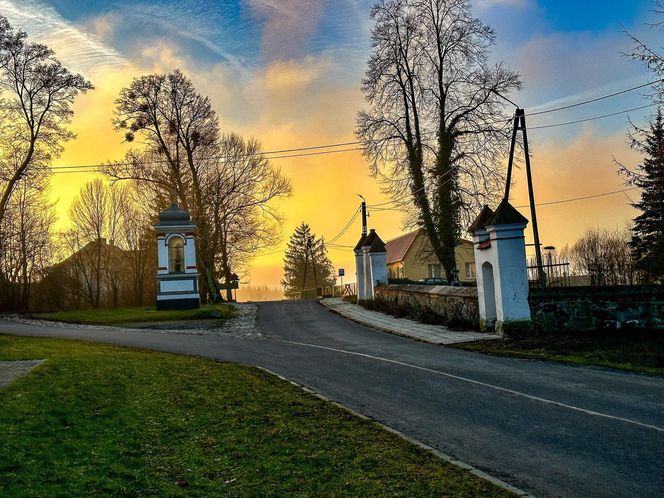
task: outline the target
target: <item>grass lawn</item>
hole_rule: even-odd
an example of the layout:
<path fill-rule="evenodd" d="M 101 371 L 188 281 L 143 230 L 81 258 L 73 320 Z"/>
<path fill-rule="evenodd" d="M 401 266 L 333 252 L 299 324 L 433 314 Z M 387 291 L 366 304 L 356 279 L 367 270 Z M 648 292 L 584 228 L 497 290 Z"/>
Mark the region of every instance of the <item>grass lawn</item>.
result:
<path fill-rule="evenodd" d="M 457 344 L 450 347 L 496 355 L 547 360 L 578 364 L 603 366 L 632 371 L 664 375 L 664 331 L 651 331 L 619 330 L 599 332 L 534 334 L 520 338 Z"/>
<path fill-rule="evenodd" d="M 50 313 L 35 313 L 31 315 L 36 318 L 74 323 L 79 323 L 103 325 L 117 325 L 135 322 L 151 322 L 208 319 L 225 319 L 232 316 L 232 306 L 225 304 L 207 304 L 198 309 L 186 310 L 171 310 L 157 311 L 155 307 L 133 307 L 102 309 L 90 309 L 54 312 Z"/>
<path fill-rule="evenodd" d="M 510 496 L 507 492 L 408 443 L 373 423 L 356 417 L 258 369 L 202 359 L 71 341 L 0 336 L 0 359 L 49 359 L 30 374 L 0 391 L 0 497 L 85 496 L 102 494 L 129 496 L 437 496 Z"/>

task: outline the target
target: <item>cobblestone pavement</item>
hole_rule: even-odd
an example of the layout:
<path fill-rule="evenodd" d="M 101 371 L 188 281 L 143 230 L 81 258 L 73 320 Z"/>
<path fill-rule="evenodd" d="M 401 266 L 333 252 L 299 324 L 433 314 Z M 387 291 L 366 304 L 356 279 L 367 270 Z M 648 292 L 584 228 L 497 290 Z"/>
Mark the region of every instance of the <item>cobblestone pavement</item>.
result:
<path fill-rule="evenodd" d="M 235 309 L 233 317 L 223 322 L 221 326 L 202 327 L 196 328 L 196 321 L 178 322 L 169 322 L 161 324 L 155 324 L 149 327 L 143 326 L 138 328 L 126 327 L 112 327 L 113 331 L 125 331 L 134 333 L 138 330 L 143 330 L 168 334 L 179 334 L 221 336 L 234 336 L 246 338 L 259 338 L 263 336 L 255 326 L 257 305 L 252 303 L 232 303 Z M 75 328 L 93 330 L 108 330 L 108 326 L 102 326 L 79 324 L 27 318 L 17 315 L 10 315 L 5 318 L 16 322 L 47 327 L 62 328 Z"/>
<path fill-rule="evenodd" d="M 0 388 L 3 388 L 7 386 L 19 377 L 26 374 L 45 360 L 42 359 L 38 360 L 30 360 L 8 361 L 0 361 Z"/>
<path fill-rule="evenodd" d="M 438 345 L 443 345 L 481 340 L 488 340 L 500 338 L 495 334 L 490 334 L 471 331 L 453 331 L 444 326 L 423 324 L 412 320 L 394 317 L 378 312 L 368 310 L 358 305 L 347 302 L 340 298 L 326 298 L 319 301 L 325 306 L 340 315 L 362 324 L 391 333 L 415 339 L 420 341 Z"/>

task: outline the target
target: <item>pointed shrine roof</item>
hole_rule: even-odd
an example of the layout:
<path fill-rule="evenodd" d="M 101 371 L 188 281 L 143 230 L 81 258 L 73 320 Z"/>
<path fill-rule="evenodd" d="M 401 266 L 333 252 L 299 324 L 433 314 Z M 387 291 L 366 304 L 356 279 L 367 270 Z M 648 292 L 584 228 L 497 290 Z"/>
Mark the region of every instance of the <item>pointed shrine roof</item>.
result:
<path fill-rule="evenodd" d="M 484 205 L 478 216 L 469 228 L 469 232 L 473 232 L 490 224 L 489 221 L 494 215 L 494 211 L 490 209 L 488 205 Z"/>
<path fill-rule="evenodd" d="M 510 224 L 523 223 L 527 224 L 529 220 L 525 217 L 509 203 L 507 199 L 503 199 L 486 225 L 495 225 Z"/>
<path fill-rule="evenodd" d="M 358 241 L 353 250 L 356 251 L 360 250 L 364 244 L 365 241 L 367 237 L 368 236 L 363 234 Z"/>
<path fill-rule="evenodd" d="M 369 252 L 373 253 L 382 252 L 386 252 L 387 250 L 385 244 L 375 231 L 375 229 L 371 229 L 363 245 L 363 247 L 369 246 Z"/>

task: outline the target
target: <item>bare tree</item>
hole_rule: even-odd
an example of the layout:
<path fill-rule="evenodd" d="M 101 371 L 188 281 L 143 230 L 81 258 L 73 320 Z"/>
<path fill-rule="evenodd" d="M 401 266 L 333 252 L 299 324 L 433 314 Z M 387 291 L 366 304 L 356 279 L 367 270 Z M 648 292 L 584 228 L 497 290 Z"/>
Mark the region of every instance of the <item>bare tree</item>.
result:
<path fill-rule="evenodd" d="M 83 294 L 90 307 L 97 308 L 101 305 L 102 281 L 107 263 L 106 239 L 109 217 L 109 197 L 108 188 L 101 180 L 97 179 L 86 183 L 70 206 L 69 215 L 71 226 L 64 234 L 66 242 L 70 249 L 73 267 L 82 285 Z"/>
<path fill-rule="evenodd" d="M 20 181 L 33 175 L 44 175 L 51 159 L 62 152 L 62 143 L 75 137 L 67 127 L 73 115 L 71 106 L 78 95 L 92 89 L 92 85 L 80 75 L 71 73 L 53 56 L 54 52 L 45 45 L 28 42 L 26 33 L 22 31 L 15 32 L 4 17 L 0 17 L 0 110 L 2 121 L 0 128 L 0 213 L 0 224 L 4 221 L 9 200 Z"/>
<path fill-rule="evenodd" d="M 240 275 L 245 274 L 247 263 L 257 251 L 277 244 L 280 234 L 280 227 L 283 221 L 279 213 L 270 207 L 270 201 L 276 198 L 291 195 L 291 182 L 263 156 L 260 143 L 255 140 L 246 141 L 236 133 L 222 136 L 221 146 L 224 153 L 221 159 L 215 163 L 206 176 L 206 185 L 205 196 L 208 216 L 212 221 L 212 237 L 213 251 L 217 259 L 217 268 L 227 287 L 227 299 L 232 299 L 229 285 L 233 273 Z"/>
<path fill-rule="evenodd" d="M 399 206 L 408 205 L 403 192 L 409 189 L 416 214 L 416 223 L 425 229 L 435 253 L 450 280 L 455 265 L 454 248 L 462 226 L 469 221 L 471 214 L 497 192 L 502 179 L 498 162 L 504 155 L 508 138 L 508 118 L 503 112 L 500 97 L 520 88 L 519 76 L 500 64 L 492 66 L 487 63 L 488 52 L 495 39 L 492 29 L 471 16 L 469 0 L 382 0 L 372 7 L 372 49 L 362 88 L 370 108 L 358 114 L 356 134 L 363 142 L 373 175 L 379 178 Z"/>
<path fill-rule="evenodd" d="M 654 91 L 653 100 L 661 103 L 664 96 L 664 53 L 662 53 L 662 46 L 658 49 L 650 46 L 642 39 L 634 35 L 625 29 L 624 33 L 634 45 L 633 51 L 626 54 L 630 58 L 643 64 L 644 68 L 648 71 L 652 73 L 657 77 L 652 86 Z M 654 6 L 653 13 L 659 16 L 664 16 L 664 5 L 661 0 L 654 0 Z M 648 25 L 653 29 L 660 31 L 664 28 L 664 21 L 661 20 Z"/>
<path fill-rule="evenodd" d="M 192 83 L 178 69 L 167 75 L 157 74 L 135 78 L 129 87 L 122 89 L 116 103 L 114 123 L 117 130 L 125 130 L 125 139 L 131 143 L 138 134 L 144 140 L 148 153 L 157 159 L 152 165 L 144 163 L 138 170 L 131 165 L 109 165 L 106 172 L 116 179 L 129 179 L 141 181 L 149 181 L 167 188 L 165 193 L 175 189 L 181 207 L 190 211 L 199 231 L 198 264 L 208 296 L 215 301 L 220 299 L 219 285 L 214 274 L 213 255 L 209 246 L 209 224 L 204 214 L 202 177 L 211 157 L 218 155 L 219 126 L 217 117 L 208 98 L 197 93 Z M 155 170 L 166 173 L 155 181 Z"/>
<path fill-rule="evenodd" d="M 112 188 L 99 178 L 86 183 L 70 206 L 69 214 L 71 226 L 63 235 L 70 255 L 65 263 L 72 280 L 78 283 L 73 290 L 91 307 L 97 308 L 103 305 L 119 306 L 120 301 L 129 302 L 125 290 L 130 279 L 131 258 L 122 246 L 128 221 L 126 216 L 131 215 L 128 206 L 131 201 L 129 193 L 124 186 L 116 186 Z"/>
<path fill-rule="evenodd" d="M 629 245 L 631 236 L 629 230 L 591 228 L 575 243 L 571 251 L 572 264 L 580 274 L 584 274 L 590 277 L 591 285 L 599 286 L 610 285 L 630 285 L 638 282 L 637 274 Z"/>
<path fill-rule="evenodd" d="M 174 189 L 180 206 L 190 211 L 198 229 L 197 247 L 198 265 L 203 277 L 201 288 L 211 300 L 221 299 L 220 279 L 228 283 L 233 273 L 240 273 L 246 262 L 258 249 L 274 244 L 278 233 L 279 215 L 267 204 L 275 198 L 290 194 L 290 182 L 264 158 L 259 143 L 253 140 L 245 141 L 237 135 L 220 137 L 218 119 L 208 99 L 197 94 L 192 83 L 178 70 L 166 75 L 153 75 L 136 78 L 129 87 L 122 90 L 116 104 L 115 127 L 125 131 L 125 139 L 132 142 L 139 134 L 146 144 L 145 149 L 130 152 L 122 163 L 108 164 L 106 171 L 115 181 L 132 180 L 150 202 L 153 212 L 166 206 Z"/>
<path fill-rule="evenodd" d="M 5 223 L 0 226 L 0 237 L 3 241 L 3 249 L 0 253 L 0 274 L 4 280 L 0 286 L 0 301 L 5 309 L 20 310 L 26 311 L 30 309 L 32 290 L 34 286 L 44 275 L 46 270 L 52 261 L 53 251 L 53 226 L 55 222 L 54 204 L 48 200 L 48 192 L 34 187 L 30 182 L 20 180 L 7 207 Z"/>
<path fill-rule="evenodd" d="M 140 305 L 145 302 L 147 295 L 153 295 L 156 291 L 154 277 L 156 273 L 156 249 L 154 241 L 154 233 L 152 227 L 152 217 L 149 211 L 141 208 L 144 199 L 140 196 L 140 192 L 133 188 L 134 184 L 123 189 L 123 201 L 119 205 L 121 222 L 119 230 L 120 234 L 116 244 L 121 245 L 125 252 L 131 271 L 132 303 Z M 120 187 L 114 186 L 114 190 Z"/>

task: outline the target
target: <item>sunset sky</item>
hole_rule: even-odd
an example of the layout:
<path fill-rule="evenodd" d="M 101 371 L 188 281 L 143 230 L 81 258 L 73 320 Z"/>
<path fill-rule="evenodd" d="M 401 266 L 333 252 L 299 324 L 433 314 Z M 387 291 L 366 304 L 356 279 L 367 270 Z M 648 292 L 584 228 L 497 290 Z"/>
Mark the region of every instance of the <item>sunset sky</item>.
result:
<path fill-rule="evenodd" d="M 122 158 L 127 147 L 111 125 L 113 102 L 119 92 L 136 75 L 181 69 L 195 84 L 199 92 L 210 97 L 220 117 L 222 130 L 258 138 L 266 151 L 354 141 L 355 114 L 363 105 L 360 84 L 369 50 L 369 0 L 194 0 L 148 1 L 0 0 L 0 11 L 16 27 L 28 32 L 32 40 L 48 43 L 66 66 L 87 76 L 97 88 L 76 101 L 72 129 L 78 136 L 53 165 L 86 165 Z M 478 0 L 473 3 L 475 14 L 494 28 L 498 39 L 492 58 L 502 60 L 523 76 L 524 90 L 510 97 L 526 109 L 526 114 L 606 94 L 646 82 L 651 75 L 621 54 L 632 49 L 622 28 L 651 40 L 662 34 L 647 30 L 646 23 L 654 21 L 651 0 L 610 1 L 600 0 Z M 536 200 L 541 203 L 624 189 L 612 157 L 633 165 L 639 158 L 627 148 L 628 114 L 554 128 L 534 129 L 542 125 L 562 123 L 612 113 L 644 105 L 643 92 L 636 91 L 593 104 L 529 118 Z M 315 233 L 329 239 L 340 231 L 358 206 L 357 192 L 363 194 L 371 205 L 386 201 L 358 151 L 274 160 L 293 181 L 293 196 L 279 204 L 286 218 L 281 249 L 297 224 L 308 222 Z M 558 246 L 574 242 L 588 226 L 623 227 L 634 214 L 625 193 L 538 208 L 541 243 Z M 92 173 L 54 174 L 51 187 L 57 200 L 61 227 L 66 225 L 69 202 Z M 251 284 L 277 286 L 281 276 L 282 252 L 256 257 L 250 276 Z M 402 233 L 402 215 L 393 211 L 371 212 L 370 223 L 385 240 Z M 335 267 L 344 267 L 351 281 L 354 269 L 351 250 L 331 249 L 329 254 Z M 526 203 L 524 171 L 517 171 L 512 203 L 518 207 Z M 359 235 L 359 221 L 337 243 L 354 244 Z M 653 108 L 628 113 L 633 122 L 645 123 Z"/>

